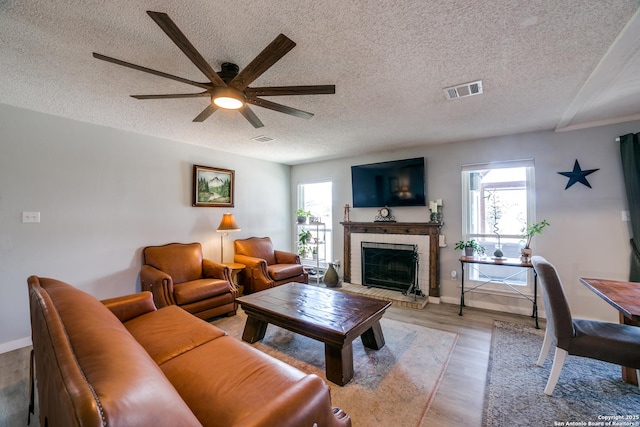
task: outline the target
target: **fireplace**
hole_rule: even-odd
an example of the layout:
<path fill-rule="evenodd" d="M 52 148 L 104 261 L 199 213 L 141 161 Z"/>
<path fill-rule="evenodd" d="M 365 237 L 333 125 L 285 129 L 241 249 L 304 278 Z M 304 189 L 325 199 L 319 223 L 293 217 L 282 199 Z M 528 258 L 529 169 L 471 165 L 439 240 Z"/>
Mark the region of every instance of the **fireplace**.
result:
<path fill-rule="evenodd" d="M 417 288 L 417 282 L 418 278 L 417 271 L 419 255 L 418 257 L 417 245 L 374 242 L 361 242 L 362 266 L 362 283 L 364 286 L 381 288 L 401 291 L 406 294 L 410 290 L 412 291 Z"/>
<path fill-rule="evenodd" d="M 428 288 L 429 299 L 439 303 L 440 297 L 439 272 L 439 235 L 442 224 L 438 223 L 412 223 L 390 222 L 342 222 L 344 229 L 344 260 L 343 279 L 345 283 L 360 284 L 362 278 L 361 259 L 361 242 L 370 242 L 417 245 L 420 269 L 417 270 L 418 282 L 425 292 Z"/>

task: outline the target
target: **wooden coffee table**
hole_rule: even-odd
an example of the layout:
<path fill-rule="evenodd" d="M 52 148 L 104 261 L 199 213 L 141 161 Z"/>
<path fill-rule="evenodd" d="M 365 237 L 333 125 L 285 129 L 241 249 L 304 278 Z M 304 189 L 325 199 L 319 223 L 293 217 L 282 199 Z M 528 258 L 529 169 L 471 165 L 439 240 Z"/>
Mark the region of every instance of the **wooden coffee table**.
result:
<path fill-rule="evenodd" d="M 352 379 L 354 375 L 352 341 L 360 336 L 365 347 L 377 350 L 385 345 L 384 336 L 379 322 L 391 302 L 371 298 L 299 283 L 290 283 L 236 299 L 248 316 L 242 338 L 246 342 L 253 343 L 262 339 L 269 323 L 325 343 L 326 378 L 339 385 L 344 385 Z"/>

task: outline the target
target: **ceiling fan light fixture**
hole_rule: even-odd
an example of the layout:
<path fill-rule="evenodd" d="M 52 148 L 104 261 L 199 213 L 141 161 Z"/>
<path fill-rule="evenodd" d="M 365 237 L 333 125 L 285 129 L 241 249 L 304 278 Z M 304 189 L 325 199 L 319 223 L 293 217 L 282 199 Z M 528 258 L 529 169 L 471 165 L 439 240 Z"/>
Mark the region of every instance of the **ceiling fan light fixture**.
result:
<path fill-rule="evenodd" d="M 212 102 L 217 106 L 224 109 L 230 109 L 235 110 L 239 109 L 243 107 L 245 103 L 244 95 L 239 91 L 232 88 L 227 87 L 216 90 L 212 97 Z"/>
<path fill-rule="evenodd" d="M 194 118 L 192 122 L 202 122 L 219 109 L 236 110 L 256 129 L 265 126 L 253 111 L 246 105 L 247 101 L 253 105 L 305 119 L 313 117 L 311 113 L 259 98 L 257 96 L 278 96 L 335 94 L 335 85 L 312 85 L 282 86 L 251 88 L 250 84 L 257 79 L 297 45 L 284 34 L 280 34 L 265 48 L 241 71 L 237 64 L 229 62 L 221 63 L 221 71 L 215 71 L 212 67 L 191 43 L 168 15 L 164 12 L 146 11 L 149 16 L 199 70 L 208 78 L 209 82 L 198 82 L 103 55 L 94 52 L 93 56 L 97 59 L 201 88 L 205 92 L 146 95 L 131 95 L 136 99 L 174 99 L 179 98 L 210 97 L 210 104 Z"/>

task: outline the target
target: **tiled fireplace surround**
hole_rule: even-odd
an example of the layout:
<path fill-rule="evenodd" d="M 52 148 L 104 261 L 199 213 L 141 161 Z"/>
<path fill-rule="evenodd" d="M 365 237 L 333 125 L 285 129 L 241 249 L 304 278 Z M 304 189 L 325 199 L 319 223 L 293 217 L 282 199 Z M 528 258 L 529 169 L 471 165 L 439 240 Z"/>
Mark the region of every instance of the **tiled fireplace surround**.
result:
<path fill-rule="evenodd" d="M 418 283 L 423 293 L 428 294 L 430 302 L 439 302 L 440 293 L 439 276 L 439 253 L 438 238 L 441 226 L 439 223 L 410 223 L 388 222 L 359 223 L 354 222 L 343 222 L 344 230 L 344 282 L 354 284 L 361 284 L 362 273 L 361 266 L 361 242 L 393 243 L 414 244 L 418 246 L 419 260 Z"/>

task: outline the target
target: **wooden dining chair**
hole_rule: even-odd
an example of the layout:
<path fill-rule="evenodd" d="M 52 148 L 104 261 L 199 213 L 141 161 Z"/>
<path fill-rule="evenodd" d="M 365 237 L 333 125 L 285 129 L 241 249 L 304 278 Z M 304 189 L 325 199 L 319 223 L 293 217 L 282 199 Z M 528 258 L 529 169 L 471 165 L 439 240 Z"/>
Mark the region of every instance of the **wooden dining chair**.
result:
<path fill-rule="evenodd" d="M 554 266 L 541 256 L 533 256 L 532 262 L 541 286 L 547 320 L 543 345 L 537 361 L 537 366 L 542 366 L 553 343 L 556 347 L 551 372 L 544 390 L 545 395 L 551 395 L 558 381 L 566 356 L 571 355 L 586 357 L 636 369 L 637 376 L 640 381 L 640 327 L 615 323 L 572 318 L 560 278 Z"/>

